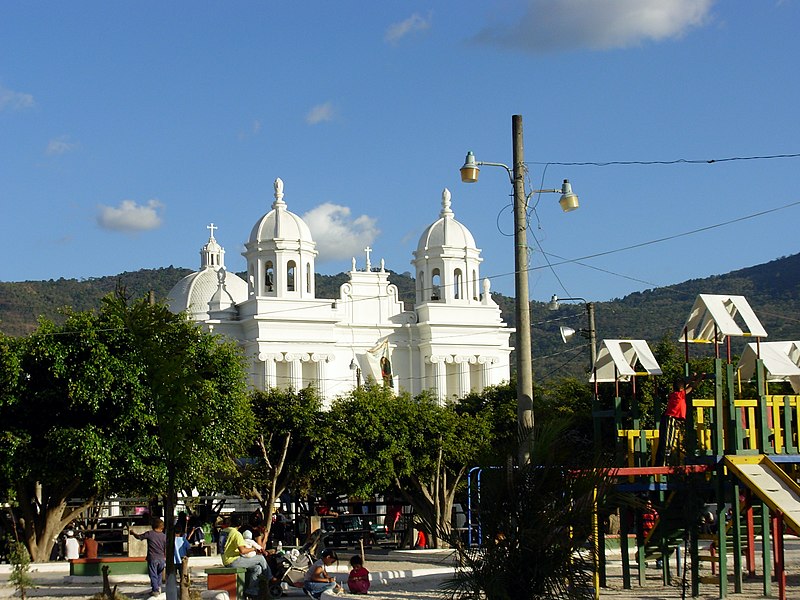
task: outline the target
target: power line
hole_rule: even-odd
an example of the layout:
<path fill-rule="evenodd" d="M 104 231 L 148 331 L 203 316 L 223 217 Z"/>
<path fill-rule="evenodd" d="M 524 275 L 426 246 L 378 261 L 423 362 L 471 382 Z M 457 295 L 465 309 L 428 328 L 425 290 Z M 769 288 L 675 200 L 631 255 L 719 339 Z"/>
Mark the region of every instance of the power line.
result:
<path fill-rule="evenodd" d="M 800 153 L 795 153 L 791 154 L 781 154 L 757 156 L 731 157 L 716 159 L 687 159 L 657 160 L 645 161 L 641 160 L 621 161 L 606 161 L 558 162 L 554 161 L 540 162 L 533 161 L 524 163 L 535 165 L 582 166 L 596 166 L 600 167 L 613 166 L 648 165 L 702 164 L 712 164 L 726 162 L 742 161 L 765 160 L 796 158 L 800 157 Z"/>

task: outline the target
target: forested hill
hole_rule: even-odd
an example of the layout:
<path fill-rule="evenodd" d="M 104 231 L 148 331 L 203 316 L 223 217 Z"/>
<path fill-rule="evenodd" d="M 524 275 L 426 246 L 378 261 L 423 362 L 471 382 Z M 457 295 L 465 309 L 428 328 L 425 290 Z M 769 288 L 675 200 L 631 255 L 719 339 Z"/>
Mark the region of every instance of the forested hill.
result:
<path fill-rule="evenodd" d="M 723 294 L 744 296 L 769 334 L 767 341 L 800 340 L 800 253 L 759 265 L 707 278 L 689 280 L 679 284 L 631 294 L 623 298 L 608 302 L 595 303 L 596 325 L 598 343 L 603 339 L 644 339 L 653 346 L 664 337 L 677 341 L 698 294 Z M 547 311 L 544 304 L 532 305 L 534 372 L 537 379 L 546 379 L 557 374 L 578 374 L 588 365 L 588 342 L 576 339 L 564 346 L 559 334 L 559 326 L 564 325 L 577 329 L 588 327 L 585 309 L 582 305 L 562 306 L 558 312 Z M 746 343 L 754 340 L 744 338 L 732 342 L 734 353 L 739 353 Z M 579 355 L 570 352 L 571 347 L 577 349 Z"/>
<path fill-rule="evenodd" d="M 770 340 L 800 340 L 800 253 L 729 273 L 632 294 L 621 299 L 595 303 L 597 339 L 645 339 L 653 345 L 665 336 L 676 340 L 697 295 L 701 293 L 744 295 L 768 332 Z M 122 285 L 132 297 L 142 297 L 151 290 L 162 300 L 175 283 L 192 271 L 171 266 L 166 268 L 146 270 L 84 280 L 66 279 L 6 283 L 0 282 L 0 331 L 10 335 L 23 335 L 33 330 L 40 315 L 58 320 L 60 308 L 67 305 L 79 311 L 98 307 L 102 297 Z M 556 312 L 548 311 L 545 303 L 533 302 L 532 307 L 534 369 L 537 380 L 569 374 L 579 375 L 588 362 L 588 345 L 579 338 L 564 346 L 559 335 L 559 326 L 567 325 L 576 329 L 587 327 L 585 308 L 582 304 L 564 305 Z M 337 298 L 340 286 L 348 278 L 344 272 L 337 275 L 317 275 L 316 288 L 318 297 Z M 399 289 L 401 298 L 410 310 L 414 300 L 414 281 L 409 273 L 390 273 L 390 279 Z M 513 299 L 494 294 L 509 325 L 514 325 Z"/>
<path fill-rule="evenodd" d="M 101 298 L 121 286 L 125 288 L 131 297 L 141 297 L 153 290 L 158 298 L 165 298 L 176 282 L 193 271 L 188 269 L 171 267 L 156 269 L 145 269 L 134 272 L 125 272 L 117 275 L 92 278 L 81 280 L 61 278 L 57 280 L 14 282 L 0 282 L 0 331 L 10 335 L 25 335 L 36 328 L 39 315 L 58 321 L 60 308 L 67 306 L 79 311 L 98 308 Z"/>

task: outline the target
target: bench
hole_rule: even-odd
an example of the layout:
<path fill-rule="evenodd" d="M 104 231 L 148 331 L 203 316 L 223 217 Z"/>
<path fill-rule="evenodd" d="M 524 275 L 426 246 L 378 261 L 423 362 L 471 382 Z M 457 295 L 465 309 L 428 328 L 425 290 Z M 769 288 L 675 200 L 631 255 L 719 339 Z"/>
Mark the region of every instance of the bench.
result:
<path fill-rule="evenodd" d="M 207 590 L 221 590 L 227 592 L 230 600 L 245 600 L 246 568 L 224 567 L 214 567 L 205 569 L 207 576 Z"/>
<path fill-rule="evenodd" d="M 145 557 L 103 557 L 101 558 L 82 558 L 70 560 L 70 576 L 102 577 L 102 567 L 107 565 L 109 568 L 109 575 L 142 574 L 148 575 L 148 567 Z"/>

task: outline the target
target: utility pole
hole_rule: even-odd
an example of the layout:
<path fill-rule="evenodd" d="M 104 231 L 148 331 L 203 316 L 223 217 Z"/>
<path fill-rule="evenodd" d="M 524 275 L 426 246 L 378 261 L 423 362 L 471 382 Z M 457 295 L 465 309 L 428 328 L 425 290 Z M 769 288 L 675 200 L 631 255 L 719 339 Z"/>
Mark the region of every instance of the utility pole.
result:
<path fill-rule="evenodd" d="M 524 186 L 524 176 L 525 172 L 522 115 L 512 115 L 513 162 L 513 186 L 515 261 L 515 280 L 516 358 L 518 433 L 520 441 L 518 456 L 520 466 L 530 462 L 530 448 L 533 438 L 534 415 L 533 410 L 533 386 L 530 312 L 528 274 L 527 218 L 527 202 Z"/>

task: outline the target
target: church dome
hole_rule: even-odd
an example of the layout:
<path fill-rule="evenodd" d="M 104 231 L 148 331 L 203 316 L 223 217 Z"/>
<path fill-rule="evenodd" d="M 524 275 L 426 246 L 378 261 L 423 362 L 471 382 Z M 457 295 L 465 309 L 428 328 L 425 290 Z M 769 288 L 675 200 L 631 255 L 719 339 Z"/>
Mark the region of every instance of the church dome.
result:
<path fill-rule="evenodd" d="M 171 311 L 177 313 L 185 310 L 192 320 L 203 320 L 208 319 L 209 303 L 217 292 L 220 286 L 219 277 L 219 270 L 209 267 L 189 275 L 180 280 L 173 288 L 168 295 L 168 304 Z M 243 303 L 248 297 L 248 287 L 245 281 L 233 273 L 222 270 L 224 274 L 224 286 L 235 304 Z"/>
<path fill-rule="evenodd" d="M 433 248 L 447 248 L 477 250 L 474 238 L 468 228 L 454 218 L 454 214 L 451 208 L 451 194 L 446 187 L 442 195 L 442 208 L 439 219 L 432 223 L 421 235 L 415 255 L 418 258 L 422 258 Z"/>
<path fill-rule="evenodd" d="M 224 250 L 214 238 L 214 231 L 216 227 L 213 223 L 207 228 L 212 231 L 208 241 L 200 250 L 201 261 L 200 270 L 184 277 L 170 291 L 167 298 L 170 310 L 175 313 L 186 311 L 193 320 L 203 320 L 208 319 L 209 303 L 223 284 L 232 303 L 237 304 L 248 299 L 249 292 L 247 283 L 236 275 L 225 270 L 224 263 Z"/>
<path fill-rule="evenodd" d="M 272 205 L 272 210 L 263 216 L 254 226 L 251 232 L 249 240 L 250 244 L 276 239 L 281 239 L 313 243 L 313 239 L 310 230 L 305 222 L 297 215 L 287 210 L 287 206 L 283 198 L 283 181 L 278 177 L 274 182 L 275 192 L 275 200 Z"/>

